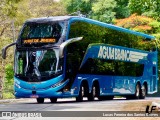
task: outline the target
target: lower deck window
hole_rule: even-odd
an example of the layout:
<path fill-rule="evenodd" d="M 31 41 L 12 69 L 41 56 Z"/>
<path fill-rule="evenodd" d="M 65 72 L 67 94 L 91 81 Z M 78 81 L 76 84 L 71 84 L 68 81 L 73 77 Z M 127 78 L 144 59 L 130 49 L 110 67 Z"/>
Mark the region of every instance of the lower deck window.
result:
<path fill-rule="evenodd" d="M 139 77 L 143 75 L 144 68 L 144 64 L 142 64 L 130 62 L 117 61 L 111 60 L 97 59 L 89 58 L 83 66 L 81 67 L 79 72 L 83 74 L 93 74 L 104 75 L 121 76 L 128 76 Z"/>

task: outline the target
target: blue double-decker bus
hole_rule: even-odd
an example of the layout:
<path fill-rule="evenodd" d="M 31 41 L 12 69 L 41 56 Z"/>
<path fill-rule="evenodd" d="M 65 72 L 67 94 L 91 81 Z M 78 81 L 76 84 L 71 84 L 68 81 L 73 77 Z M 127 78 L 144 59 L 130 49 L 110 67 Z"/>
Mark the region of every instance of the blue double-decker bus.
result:
<path fill-rule="evenodd" d="M 6 49 L 15 44 L 14 67 L 14 94 L 16 98 L 36 98 L 38 103 L 43 103 L 45 98 L 50 98 L 52 103 L 56 102 L 58 98 L 76 97 L 76 101 L 82 101 L 85 96 L 91 101 L 96 97 L 100 100 L 111 99 L 115 96 L 124 96 L 129 99 L 131 98 L 144 99 L 147 94 L 151 94 L 157 92 L 158 74 L 157 51 L 156 46 L 149 47 L 142 49 L 137 43 L 138 39 L 145 42 L 154 40 L 154 37 L 143 33 L 137 32 L 120 27 L 79 16 L 58 16 L 54 17 L 46 17 L 27 20 L 24 24 L 16 42 L 5 47 L 2 51 L 2 57 L 6 59 Z"/>

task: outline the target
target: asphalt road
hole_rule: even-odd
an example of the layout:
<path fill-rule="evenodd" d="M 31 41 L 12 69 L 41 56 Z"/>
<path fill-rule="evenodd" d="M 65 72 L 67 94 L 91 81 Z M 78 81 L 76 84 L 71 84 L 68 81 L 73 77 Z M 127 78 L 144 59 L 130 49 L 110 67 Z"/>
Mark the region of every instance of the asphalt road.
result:
<path fill-rule="evenodd" d="M 64 111 L 98 111 L 145 111 L 147 105 L 149 105 L 153 102 L 160 103 L 160 98 L 147 97 L 146 99 L 142 100 L 127 100 L 124 98 L 111 100 L 101 101 L 96 100 L 94 101 L 87 101 L 87 99 L 84 100 L 84 102 L 76 102 L 74 98 L 70 99 L 58 99 L 58 102 L 56 103 L 50 103 L 50 101 L 49 99 L 45 99 L 45 102 L 42 104 L 38 104 L 35 99 L 21 99 L 6 101 L 8 102 L 2 101 L 0 99 L 0 110 L 1 112 L 8 111 L 22 111 L 20 112 L 27 111 L 32 111 L 36 112 L 43 111 L 49 111 L 47 112 L 54 111 L 62 111 L 58 113 L 55 114 L 59 114 L 59 117 L 56 118 L 56 120 L 64 120 L 64 117 L 61 118 L 60 115 L 64 113 Z M 79 118 L 73 117 L 72 119 L 82 119 L 86 120 L 95 119 L 99 120 L 100 118 L 98 117 L 94 117 L 90 118 L 91 116 L 91 115 L 88 117 Z M 23 118 L 20 117 L 16 117 L 16 116 L 12 118 L 4 118 L 0 117 L 0 119 L 12 119 L 19 120 Z M 69 120 L 72 118 L 67 117 L 67 119 L 65 116 L 65 120 Z M 31 120 L 37 119 L 40 120 L 40 118 L 30 118 Z M 53 118 L 47 117 L 47 119 L 51 119 Z M 106 118 L 102 117 L 101 119 L 105 119 L 106 120 Z M 22 119 L 24 120 L 29 118 L 24 118 Z M 113 118 L 114 117 L 109 118 L 112 120 Z M 134 118 L 132 117 L 131 117 L 131 120 Z M 159 118 L 156 120 L 160 119 L 160 116 Z M 41 118 L 42 120 L 45 118 Z M 123 118 L 122 116 L 121 119 Z"/>

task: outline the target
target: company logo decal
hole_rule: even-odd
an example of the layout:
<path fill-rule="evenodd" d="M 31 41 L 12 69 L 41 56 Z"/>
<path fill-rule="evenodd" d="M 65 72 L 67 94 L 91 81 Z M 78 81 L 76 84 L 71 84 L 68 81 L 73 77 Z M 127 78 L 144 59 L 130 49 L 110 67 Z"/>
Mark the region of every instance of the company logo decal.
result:
<path fill-rule="evenodd" d="M 146 59 L 148 54 L 147 53 L 143 53 L 134 51 L 121 48 L 117 48 L 106 46 L 100 46 L 98 54 L 98 58 L 106 59 L 117 60 L 128 61 L 129 63 L 129 61 L 133 62 L 137 62 L 142 59 Z"/>

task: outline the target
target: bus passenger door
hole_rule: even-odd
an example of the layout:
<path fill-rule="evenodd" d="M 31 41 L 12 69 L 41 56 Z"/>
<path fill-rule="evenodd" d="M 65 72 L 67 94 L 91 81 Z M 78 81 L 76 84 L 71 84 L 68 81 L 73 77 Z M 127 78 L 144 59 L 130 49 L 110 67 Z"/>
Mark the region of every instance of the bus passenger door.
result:
<path fill-rule="evenodd" d="M 151 65 L 152 72 L 151 70 L 152 74 L 151 72 L 152 76 L 151 74 L 150 85 L 150 92 L 157 92 L 158 83 L 157 79 L 158 81 L 158 74 L 157 63 L 158 65 L 157 58 L 157 52 L 152 52 L 154 53 L 150 53 L 151 61 L 150 62 L 152 66 Z"/>
<path fill-rule="evenodd" d="M 157 67 L 155 66 L 153 66 L 152 69 L 152 73 L 151 80 L 150 85 L 151 83 L 151 92 L 156 92 L 157 90 L 157 74 L 156 76 L 157 71 Z"/>

